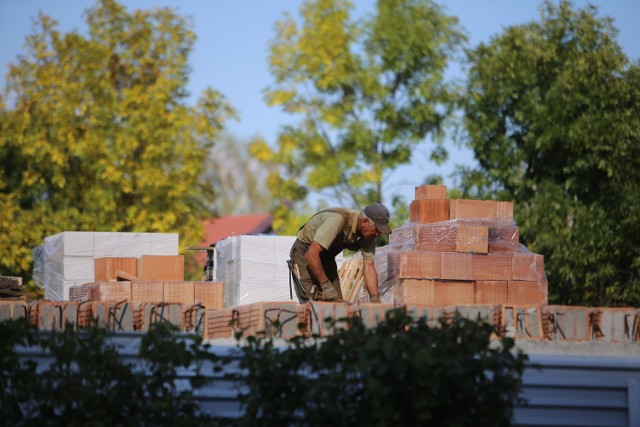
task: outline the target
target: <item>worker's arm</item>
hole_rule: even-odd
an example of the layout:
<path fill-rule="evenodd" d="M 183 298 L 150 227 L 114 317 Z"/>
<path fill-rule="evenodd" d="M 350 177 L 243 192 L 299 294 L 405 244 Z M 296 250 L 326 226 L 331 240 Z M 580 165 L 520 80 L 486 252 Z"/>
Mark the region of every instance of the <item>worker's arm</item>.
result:
<path fill-rule="evenodd" d="M 378 278 L 373 259 L 364 259 L 364 278 L 365 286 L 370 296 L 378 295 Z"/>
<path fill-rule="evenodd" d="M 320 259 L 320 254 L 324 249 L 321 245 L 314 241 L 311 244 L 305 254 L 305 258 L 310 268 L 312 273 L 317 280 L 319 284 L 325 283 L 329 280 L 325 272 Z M 377 276 L 376 279 L 377 282 Z"/>

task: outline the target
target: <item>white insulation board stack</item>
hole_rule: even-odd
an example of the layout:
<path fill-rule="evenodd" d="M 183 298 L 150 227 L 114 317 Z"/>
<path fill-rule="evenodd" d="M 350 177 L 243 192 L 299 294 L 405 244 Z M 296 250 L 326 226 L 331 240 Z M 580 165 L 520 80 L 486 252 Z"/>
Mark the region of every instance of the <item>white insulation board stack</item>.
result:
<path fill-rule="evenodd" d="M 33 249 L 34 267 L 34 279 L 37 285 L 44 288 L 44 298 L 49 301 L 69 300 L 69 288 L 74 285 L 81 284 L 94 281 L 94 258 L 111 257 L 140 257 L 144 255 L 178 255 L 179 247 L 179 237 L 177 233 L 92 232 L 83 232 L 67 231 L 52 236 L 46 237 L 43 244 Z"/>
<path fill-rule="evenodd" d="M 224 307 L 230 307 L 258 302 L 283 301 L 291 301 L 287 261 L 290 257 L 290 250 L 297 237 L 293 236 L 254 235 L 243 235 L 228 238 L 216 243 L 216 280 L 224 282 Z M 343 260 L 341 255 L 335 258 L 339 269 Z M 293 300 L 298 301 L 294 290 Z"/>

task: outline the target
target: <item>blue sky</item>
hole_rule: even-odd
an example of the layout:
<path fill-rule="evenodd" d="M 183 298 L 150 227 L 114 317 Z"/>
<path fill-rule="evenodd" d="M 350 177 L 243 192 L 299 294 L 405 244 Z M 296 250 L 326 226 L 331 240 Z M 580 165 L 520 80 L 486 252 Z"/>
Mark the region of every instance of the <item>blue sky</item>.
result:
<path fill-rule="evenodd" d="M 192 72 L 189 87 L 193 103 L 200 92 L 208 86 L 221 91 L 240 113 L 240 121 L 229 126 L 229 132 L 241 138 L 260 136 L 273 144 L 280 126 L 294 122 L 293 118 L 265 105 L 261 91 L 272 82 L 267 63 L 268 44 L 274 35 L 274 25 L 284 12 L 297 16 L 302 0 L 120 0 L 131 9 L 144 9 L 160 6 L 168 6 L 176 9 L 181 15 L 192 17 L 198 39 L 191 55 Z M 24 37 L 31 32 L 31 21 L 41 11 L 57 20 L 61 31 L 73 29 L 84 30 L 83 11 L 95 3 L 88 0 L 0 0 L 0 70 L 4 77 L 10 63 L 23 51 Z M 506 27 L 539 19 L 540 0 L 450 0 L 440 2 L 450 14 L 457 16 L 468 34 L 472 46 L 487 41 Z M 425 175 L 437 173 L 447 176 L 452 170 L 455 163 L 469 164 L 473 162 L 472 154 L 466 149 L 452 149 L 450 161 L 440 169 L 426 162 L 430 147 L 426 144 L 414 151 L 413 164 L 397 169 L 386 183 L 384 191 L 389 196 L 393 193 L 402 194 L 408 201 L 413 198 L 414 187 L 420 184 Z M 598 0 L 594 1 L 573 1 L 578 7 L 590 3 L 597 6 L 601 16 L 611 16 L 619 32 L 618 41 L 631 60 L 640 60 L 640 0 Z M 375 1 L 356 0 L 356 13 L 367 13 L 373 10 Z M 445 183 L 452 186 L 452 181 L 446 178 Z"/>

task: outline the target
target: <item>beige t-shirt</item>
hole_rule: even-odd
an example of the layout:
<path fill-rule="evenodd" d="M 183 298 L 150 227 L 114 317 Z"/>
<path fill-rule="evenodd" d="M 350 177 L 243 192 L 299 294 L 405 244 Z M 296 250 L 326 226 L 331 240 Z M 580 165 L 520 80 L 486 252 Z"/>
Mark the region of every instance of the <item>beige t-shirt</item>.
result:
<path fill-rule="evenodd" d="M 338 248 L 345 248 L 353 251 L 360 250 L 364 259 L 373 259 L 375 254 L 376 240 L 375 235 L 367 239 L 362 239 L 357 233 L 357 226 L 359 211 L 342 208 L 332 208 L 318 213 L 308 220 L 296 235 L 299 240 L 308 245 L 315 241 L 327 251 L 333 245 L 337 245 Z"/>

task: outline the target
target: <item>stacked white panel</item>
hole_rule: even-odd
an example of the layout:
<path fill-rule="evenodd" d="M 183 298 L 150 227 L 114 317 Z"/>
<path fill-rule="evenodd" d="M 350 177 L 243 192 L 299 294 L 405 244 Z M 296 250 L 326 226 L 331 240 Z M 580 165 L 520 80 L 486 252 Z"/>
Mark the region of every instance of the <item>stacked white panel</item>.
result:
<path fill-rule="evenodd" d="M 137 233 L 115 232 L 63 232 L 52 236 L 46 237 L 43 244 L 33 250 L 34 260 L 34 279 L 38 285 L 44 288 L 44 298 L 51 301 L 68 300 L 70 286 L 94 281 L 94 264 L 95 258 L 108 257 L 140 257 L 144 255 L 178 255 L 179 247 L 179 236 L 175 233 Z"/>
<path fill-rule="evenodd" d="M 249 304 L 257 302 L 276 301 L 288 301 L 292 300 L 289 282 L 289 273 L 287 261 L 290 257 L 290 250 L 297 237 L 293 236 L 254 235 L 232 236 L 217 243 L 216 248 L 216 280 L 224 282 L 224 297 L 225 307 Z M 335 258 L 339 269 L 344 259 L 341 254 Z M 297 302 L 297 298 L 293 290 L 293 300 Z"/>

